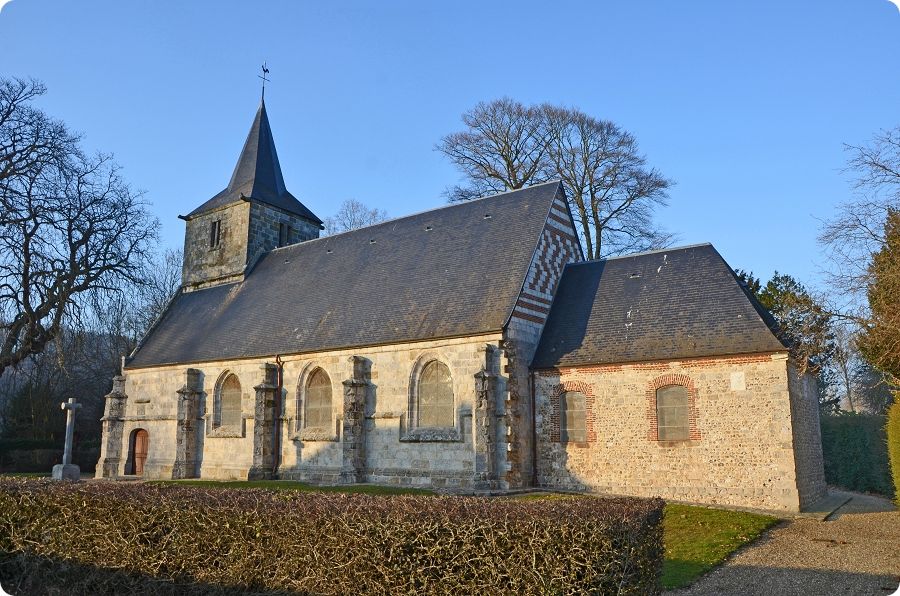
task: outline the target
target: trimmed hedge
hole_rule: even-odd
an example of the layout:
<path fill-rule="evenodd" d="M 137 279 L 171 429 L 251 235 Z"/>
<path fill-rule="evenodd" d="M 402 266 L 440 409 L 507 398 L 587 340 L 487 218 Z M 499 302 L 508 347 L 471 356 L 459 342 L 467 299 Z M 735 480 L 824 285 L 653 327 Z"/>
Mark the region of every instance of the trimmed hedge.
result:
<path fill-rule="evenodd" d="M 311 494 L 249 489 L 213 489 L 104 482 L 70 483 L 0 478 L 0 551 L 41 560 L 65 559 L 68 565 L 115 570 L 128 577 L 144 576 L 181 584 L 181 593 L 210 593 L 210 587 L 317 594 L 579 594 L 584 593 L 657 594 L 662 558 L 662 500 L 579 498 L 528 500 L 425 496 L 374 496 L 355 494 Z"/>
<path fill-rule="evenodd" d="M 895 402 L 890 408 L 887 415 L 886 431 L 888 450 L 895 492 L 895 497 L 898 507 L 900 507 L 900 399 L 895 398 Z"/>
<path fill-rule="evenodd" d="M 824 415 L 821 418 L 821 431 L 825 477 L 828 484 L 855 491 L 877 493 L 890 497 L 894 495 L 889 468 L 885 434 L 885 417 L 880 415 L 845 413 Z"/>

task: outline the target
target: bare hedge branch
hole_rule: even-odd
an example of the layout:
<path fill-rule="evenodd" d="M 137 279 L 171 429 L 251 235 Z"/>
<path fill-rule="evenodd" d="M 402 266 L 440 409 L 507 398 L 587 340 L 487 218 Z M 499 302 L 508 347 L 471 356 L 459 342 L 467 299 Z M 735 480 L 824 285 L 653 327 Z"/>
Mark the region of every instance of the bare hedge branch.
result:
<path fill-rule="evenodd" d="M 490 499 L 467 497 L 391 496 L 292 493 L 252 489 L 235 490 L 107 483 L 54 484 L 49 481 L 5 479 L 0 480 L 0 551 L 41 559 L 61 559 L 74 565 L 91 566 L 191 585 L 204 593 L 202 586 L 311 594 L 657 594 L 662 558 L 662 500 L 567 498 L 539 500 Z"/>

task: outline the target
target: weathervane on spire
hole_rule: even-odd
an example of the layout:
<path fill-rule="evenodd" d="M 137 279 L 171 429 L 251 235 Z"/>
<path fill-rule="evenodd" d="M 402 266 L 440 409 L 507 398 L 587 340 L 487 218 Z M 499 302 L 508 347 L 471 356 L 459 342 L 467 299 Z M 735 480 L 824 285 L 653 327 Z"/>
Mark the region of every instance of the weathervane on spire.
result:
<path fill-rule="evenodd" d="M 264 100 L 265 85 L 270 79 L 266 78 L 266 75 L 270 72 L 266 65 L 265 61 L 262 66 L 262 74 L 257 77 L 262 79 L 262 99 Z"/>

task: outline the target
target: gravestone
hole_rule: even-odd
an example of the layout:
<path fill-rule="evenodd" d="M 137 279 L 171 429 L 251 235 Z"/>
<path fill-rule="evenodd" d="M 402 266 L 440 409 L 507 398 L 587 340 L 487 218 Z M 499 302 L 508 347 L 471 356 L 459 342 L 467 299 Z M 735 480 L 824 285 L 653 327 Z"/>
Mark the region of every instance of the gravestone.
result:
<path fill-rule="evenodd" d="M 80 467 L 71 463 L 72 455 L 72 447 L 74 427 L 74 420 L 76 411 L 82 407 L 81 404 L 77 404 L 74 398 L 70 398 L 68 401 L 61 404 L 62 409 L 67 411 L 67 420 L 63 463 L 55 465 L 52 470 L 52 478 L 55 480 L 69 480 L 76 481 L 80 480 Z"/>

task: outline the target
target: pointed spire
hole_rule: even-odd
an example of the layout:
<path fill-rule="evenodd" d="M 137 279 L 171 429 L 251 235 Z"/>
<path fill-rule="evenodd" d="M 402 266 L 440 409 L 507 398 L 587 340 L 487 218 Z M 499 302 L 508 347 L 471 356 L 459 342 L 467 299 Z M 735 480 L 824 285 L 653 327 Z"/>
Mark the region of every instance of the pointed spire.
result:
<path fill-rule="evenodd" d="M 229 204 L 238 200 L 257 200 L 301 216 L 319 225 L 322 221 L 292 195 L 286 189 L 264 101 L 262 99 L 227 188 L 189 214 L 187 219 L 208 211 Z"/>
<path fill-rule="evenodd" d="M 249 198 L 259 197 L 262 201 L 266 194 L 284 195 L 286 190 L 265 106 L 262 99 L 227 189 L 233 192 L 243 191 L 244 195 Z"/>

